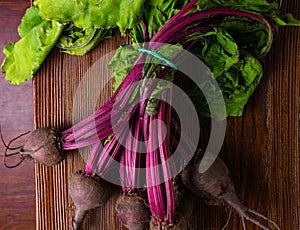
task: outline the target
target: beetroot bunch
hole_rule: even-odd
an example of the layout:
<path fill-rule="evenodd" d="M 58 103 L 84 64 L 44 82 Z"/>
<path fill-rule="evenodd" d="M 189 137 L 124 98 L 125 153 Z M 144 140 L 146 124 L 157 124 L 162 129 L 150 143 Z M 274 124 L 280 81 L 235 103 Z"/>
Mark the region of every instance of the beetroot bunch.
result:
<path fill-rule="evenodd" d="M 40 129 L 32 132 L 28 140 L 18 153 L 6 154 L 5 160 L 10 155 L 20 154 L 22 160 L 32 158 L 45 165 L 53 165 L 63 160 L 64 151 L 92 146 L 85 168 L 69 178 L 69 192 L 77 208 L 72 224 L 73 229 L 80 229 L 87 210 L 101 206 L 108 200 L 112 191 L 109 184 L 103 180 L 113 175 L 116 184 L 121 185 L 123 193 L 117 200 L 116 208 L 117 216 L 124 225 L 130 230 L 155 229 L 187 229 L 187 218 L 192 214 L 192 201 L 185 197 L 191 197 L 189 190 L 196 195 L 223 202 L 237 210 L 241 217 L 245 229 L 245 218 L 263 229 L 270 229 L 251 215 L 267 220 L 278 229 L 276 224 L 260 214 L 242 205 L 235 194 L 234 188 L 227 167 L 218 158 L 210 169 L 200 174 L 198 170 L 202 155 L 200 150 L 196 151 L 198 144 L 191 141 L 190 136 L 182 131 L 181 125 L 172 106 L 172 81 L 178 76 L 176 67 L 183 63 L 186 57 L 186 51 L 202 54 L 204 61 L 209 57 L 210 49 L 225 50 L 230 57 L 220 76 L 228 74 L 234 68 L 238 68 L 242 59 L 246 67 L 247 61 L 255 66 L 259 66 L 248 52 L 246 44 L 237 54 L 234 39 L 223 31 L 227 24 L 238 18 L 245 23 L 249 21 L 257 23 L 264 32 L 264 45 L 256 49 L 257 54 L 261 56 L 267 53 L 271 45 L 275 24 L 270 22 L 263 14 L 232 8 L 216 8 L 204 6 L 196 0 L 191 0 L 176 10 L 172 10 L 177 3 L 169 3 L 160 8 L 153 7 L 158 13 L 165 13 L 165 23 L 159 27 L 150 27 L 150 19 L 157 20 L 152 14 L 145 13 L 143 21 L 133 31 L 132 40 L 139 48 L 134 51 L 136 56 L 134 64 L 127 70 L 111 98 L 91 115 L 68 129 L 58 132 L 51 129 Z M 170 44 L 180 48 L 176 50 L 166 50 L 164 44 Z M 204 46 L 215 39 L 221 46 Z M 181 178 L 178 168 L 183 169 L 182 178 L 178 184 L 175 178 Z M 172 157 L 176 150 L 180 153 L 176 162 Z M 214 66 L 209 66 L 215 78 L 217 71 Z M 254 89 L 249 79 L 248 93 Z M 232 101 L 225 100 L 226 106 L 230 108 Z M 7 150 L 14 150 L 8 143 Z M 244 55 L 239 60 L 239 52 Z M 149 63 L 149 59 L 159 59 Z M 164 80 L 167 84 L 161 84 L 160 80 Z M 193 160 L 186 166 L 195 153 Z M 182 209 L 182 203 L 186 204 Z"/>

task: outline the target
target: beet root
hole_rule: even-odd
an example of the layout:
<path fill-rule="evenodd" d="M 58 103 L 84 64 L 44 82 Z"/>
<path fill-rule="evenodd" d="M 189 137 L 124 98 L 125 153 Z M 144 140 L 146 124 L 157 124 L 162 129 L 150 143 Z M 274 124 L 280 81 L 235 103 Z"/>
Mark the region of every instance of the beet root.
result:
<path fill-rule="evenodd" d="M 216 159 L 209 169 L 203 173 L 199 173 L 199 166 L 202 158 L 196 156 L 196 158 L 189 163 L 182 173 L 182 179 L 187 188 L 191 191 L 198 196 L 203 197 L 207 199 L 212 200 L 212 204 L 218 205 L 223 204 L 227 204 L 236 210 L 239 214 L 241 218 L 243 226 L 243 229 L 246 229 L 245 219 L 255 224 L 263 229 L 271 229 L 255 218 L 255 216 L 267 221 L 271 224 L 277 229 L 280 229 L 276 223 L 263 215 L 243 205 L 240 201 L 236 194 L 235 189 L 233 183 L 231 179 L 230 173 L 226 165 L 220 158 L 216 158 Z"/>
<path fill-rule="evenodd" d="M 91 176 L 81 171 L 78 171 L 69 178 L 69 182 L 68 187 L 69 193 L 76 207 L 75 214 L 72 219 L 72 226 L 73 230 L 80 230 L 82 226 L 86 213 L 90 210 L 99 207 L 105 203 L 109 198 L 112 192 L 110 185 L 105 181 L 99 177 L 95 175 Z"/>
<path fill-rule="evenodd" d="M 187 220 L 186 219 L 181 213 L 177 212 L 175 216 L 175 219 L 173 224 L 171 225 L 163 226 L 163 224 L 154 224 L 154 218 L 151 218 L 150 225 L 150 230 L 188 230 Z"/>
<path fill-rule="evenodd" d="M 51 128 L 41 128 L 33 131 L 29 134 L 27 141 L 24 146 L 21 150 L 21 154 L 28 154 L 32 158 L 38 162 L 45 165 L 50 166 L 55 165 L 62 161 L 64 157 L 61 150 L 61 141 L 58 133 L 55 129 Z"/>
<path fill-rule="evenodd" d="M 150 217 L 150 210 L 148 206 L 146 204 L 143 198 L 135 194 L 123 194 L 118 197 L 118 198 L 116 202 L 116 214 L 118 218 L 123 225 L 130 230 L 143 230 L 147 228 L 149 223 Z"/>
<path fill-rule="evenodd" d="M 33 159 L 42 164 L 49 166 L 55 165 L 62 161 L 64 157 L 61 150 L 61 139 L 59 133 L 55 129 L 51 128 L 39 128 L 29 133 L 25 133 L 20 135 L 12 140 L 7 144 L 5 143 L 1 133 L 1 138 L 3 143 L 6 147 L 4 161 L 5 167 L 12 168 L 16 167 L 26 159 Z M 11 143 L 24 135 L 28 134 L 27 140 L 23 146 L 15 148 L 10 147 Z M 6 163 L 6 158 L 17 155 L 20 157 L 20 161 L 16 165 L 11 166 Z M 11 153 L 7 153 L 8 150 L 17 150 L 18 148 L 18 152 Z"/>
<path fill-rule="evenodd" d="M 176 212 L 179 212 L 184 218 L 188 219 L 192 214 L 194 209 L 195 195 L 189 190 L 183 184 L 182 180 L 181 175 L 177 175 L 174 180 L 175 192 L 175 204 Z"/>

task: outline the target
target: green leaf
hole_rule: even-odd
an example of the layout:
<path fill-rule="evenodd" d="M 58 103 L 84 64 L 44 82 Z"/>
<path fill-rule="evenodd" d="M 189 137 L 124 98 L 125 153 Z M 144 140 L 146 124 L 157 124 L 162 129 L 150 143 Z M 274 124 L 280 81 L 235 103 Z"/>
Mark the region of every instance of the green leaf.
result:
<path fill-rule="evenodd" d="M 198 9 L 204 10 L 208 9 L 217 8 L 226 8 L 246 11 L 253 12 L 268 16 L 273 16 L 277 15 L 281 5 L 281 1 L 279 0 L 227 0 L 200 0 L 202 1 L 198 1 Z"/>
<path fill-rule="evenodd" d="M 94 48 L 97 44 L 103 40 L 108 38 L 111 37 L 111 30 L 95 29 L 94 28 L 82 29 L 72 25 L 71 24 L 69 29 L 64 30 L 57 43 L 57 45 L 61 50 L 63 52 L 73 55 L 84 55 Z"/>
<path fill-rule="evenodd" d="M 116 51 L 114 55 L 107 65 L 107 68 L 114 71 L 112 75 L 115 81 L 114 80 L 113 87 L 113 92 L 115 92 L 126 76 L 132 68 L 140 53 L 133 46 L 123 45 L 116 50 Z"/>
<path fill-rule="evenodd" d="M 143 10 L 144 0 L 112 0 L 108 1 L 96 0 L 87 0 L 83 1 L 73 0 L 35 0 L 33 4 L 40 8 L 40 14 L 43 18 L 58 21 L 62 23 L 66 23 L 73 22 L 77 27 L 84 28 L 98 28 L 107 29 L 119 26 L 122 33 L 127 29 L 132 28 L 140 22 Z"/>
<path fill-rule="evenodd" d="M 201 35 L 202 40 L 200 39 L 197 46 L 193 47 L 192 52 L 202 60 L 203 60 L 206 65 L 210 68 L 215 78 L 219 77 L 221 75 L 229 69 L 233 65 L 238 62 L 239 58 L 239 50 L 237 45 L 229 34 L 224 30 L 219 29 L 215 29 L 215 31 L 210 31 L 205 33 Z"/>
<path fill-rule="evenodd" d="M 200 39 L 198 44 L 193 48 L 192 52 L 202 60 L 208 67 L 215 78 L 220 88 L 221 92 L 216 92 L 216 90 L 212 83 L 208 80 L 201 83 L 201 85 L 191 88 L 187 93 L 195 105 L 198 112 L 203 116 L 212 116 L 222 120 L 222 111 L 218 111 L 218 106 L 222 108 L 222 102 L 218 96 L 221 93 L 223 94 L 227 116 L 238 116 L 242 115 L 244 107 L 262 77 L 262 67 L 259 61 L 254 57 L 247 53 L 243 53 L 239 52 L 239 48 L 229 33 L 228 33 L 223 29 L 215 29 L 215 31 L 205 32 L 201 35 L 197 35 L 203 39 Z M 205 88 L 208 98 L 205 98 L 199 87 Z M 214 114 L 211 114 L 208 104 L 213 107 Z"/>
<path fill-rule="evenodd" d="M 143 21 L 147 27 L 147 35 L 150 40 L 153 35 L 155 35 L 160 28 L 165 25 L 166 22 L 172 17 L 190 1 L 187 0 L 149 0 L 145 2 L 143 16 Z M 132 33 L 132 41 L 135 43 L 140 43 L 145 41 L 144 34 L 144 25 L 140 24 L 135 27 Z"/>
<path fill-rule="evenodd" d="M 249 55 L 241 55 L 238 63 L 232 66 L 231 68 L 216 79 L 223 95 L 224 101 L 225 103 L 227 116 L 241 116 L 243 112 L 245 106 L 261 79 L 263 73 L 262 71 L 262 67 L 259 61 L 253 57 Z M 188 90 L 188 94 L 195 106 L 200 115 L 205 116 L 212 116 L 221 119 L 222 111 L 217 112 L 221 104 L 220 97 L 216 97 L 220 93 L 215 90 L 208 81 L 204 81 L 201 86 L 196 86 Z M 211 114 L 208 105 L 207 99 L 203 95 L 199 87 L 205 87 L 206 92 L 210 92 L 209 95 L 209 105 L 214 107 L 215 114 Z"/>
<path fill-rule="evenodd" d="M 242 49 L 247 52 L 257 57 L 265 55 L 271 46 L 272 38 L 270 41 L 269 31 L 267 31 L 266 27 L 259 22 L 248 18 L 236 16 L 230 16 L 224 18 L 222 22 L 220 23 L 220 27 L 226 30 L 238 45 Z"/>
<path fill-rule="evenodd" d="M 39 9 L 36 7 L 31 7 L 26 10 L 26 13 L 24 17 L 22 18 L 21 23 L 18 28 L 18 32 L 21 38 L 22 37 L 23 37 L 31 30 L 36 26 L 43 22 L 43 20 L 39 15 Z"/>
<path fill-rule="evenodd" d="M 289 14 L 286 14 L 280 17 L 272 19 L 276 22 L 277 25 L 282 26 L 300 26 L 300 21 L 294 18 L 292 14 L 288 13 Z"/>
<path fill-rule="evenodd" d="M 19 32 L 21 36 L 20 40 L 14 43 L 6 45 L 3 51 L 6 57 L 2 65 L 2 71 L 6 73 L 6 80 L 13 84 L 19 84 L 26 81 L 28 79 L 37 71 L 52 48 L 55 44 L 63 30 L 63 25 L 57 22 L 53 21 L 46 21 L 41 19 L 38 15 L 38 10 L 35 6 L 27 10 L 25 16 L 23 17 L 21 25 L 19 27 Z"/>

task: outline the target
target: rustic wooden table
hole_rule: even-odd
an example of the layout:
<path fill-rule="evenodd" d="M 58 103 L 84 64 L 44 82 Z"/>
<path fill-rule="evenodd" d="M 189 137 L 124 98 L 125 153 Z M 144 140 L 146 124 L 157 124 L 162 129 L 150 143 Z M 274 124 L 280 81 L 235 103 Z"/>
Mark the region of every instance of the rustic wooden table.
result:
<path fill-rule="evenodd" d="M 242 117 L 228 119 L 226 136 L 222 151 L 222 157 L 227 163 L 232 173 L 236 189 L 242 201 L 248 206 L 269 217 L 278 223 L 282 229 L 300 230 L 300 156 L 299 152 L 300 126 L 300 28 L 280 28 L 279 33 L 268 56 L 264 60 L 264 77 L 250 100 Z M 85 117 L 85 107 L 73 107 L 73 99 L 77 88 L 85 73 L 100 57 L 114 49 L 121 43 L 126 43 L 126 39 L 116 36 L 104 42 L 88 55 L 81 57 L 75 57 L 60 53 L 58 50 L 53 50 L 33 80 L 34 122 L 35 128 L 47 126 L 52 126 L 61 129 L 69 127 L 72 123 L 72 116 L 75 111 L 81 111 L 80 116 Z M 37 229 L 46 230 L 62 230 L 69 229 L 69 222 L 74 208 L 67 193 L 67 175 L 83 167 L 83 161 L 77 151 L 72 154 L 68 154 L 66 161 L 59 165 L 52 168 L 39 165 L 35 165 L 36 193 Z M 194 214 L 190 219 L 190 229 L 194 230 L 203 229 L 220 229 L 225 224 L 227 215 L 223 208 L 209 207 L 202 200 L 198 200 Z M 85 229 L 100 229 L 107 230 L 122 229 L 115 217 L 114 208 L 115 196 L 105 206 L 90 213 L 85 224 Z M 300 5 L 298 0 L 283 2 L 282 12 L 290 12 L 300 19 Z M 227 229 L 242 229 L 241 222 L 236 214 L 232 219 Z M 108 97 L 112 91 L 108 89 L 103 97 Z M 0 219 L 0 224 L 6 223 L 5 217 Z M 254 229 L 252 223 L 247 223 L 248 228 Z M 5 183 L 10 186 L 12 182 L 8 183 L 6 176 Z M 6 206 L 0 202 L 1 208 Z M 1 79 L 1 85 L 5 84 Z"/>

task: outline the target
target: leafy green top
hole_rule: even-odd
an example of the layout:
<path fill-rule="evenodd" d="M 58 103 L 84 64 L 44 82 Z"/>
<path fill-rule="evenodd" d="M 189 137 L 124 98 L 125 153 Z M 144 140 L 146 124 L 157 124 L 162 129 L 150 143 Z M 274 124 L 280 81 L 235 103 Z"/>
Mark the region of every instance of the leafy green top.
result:
<path fill-rule="evenodd" d="M 144 4 L 144 0 L 88 0 L 84 1 L 72 0 L 35 0 L 34 5 L 40 7 L 40 14 L 44 19 L 55 20 L 64 23 L 73 22 L 77 27 L 84 28 L 90 28 L 90 27 L 107 29 L 115 27 L 119 27 L 122 32 L 133 27 L 140 22 Z"/>

